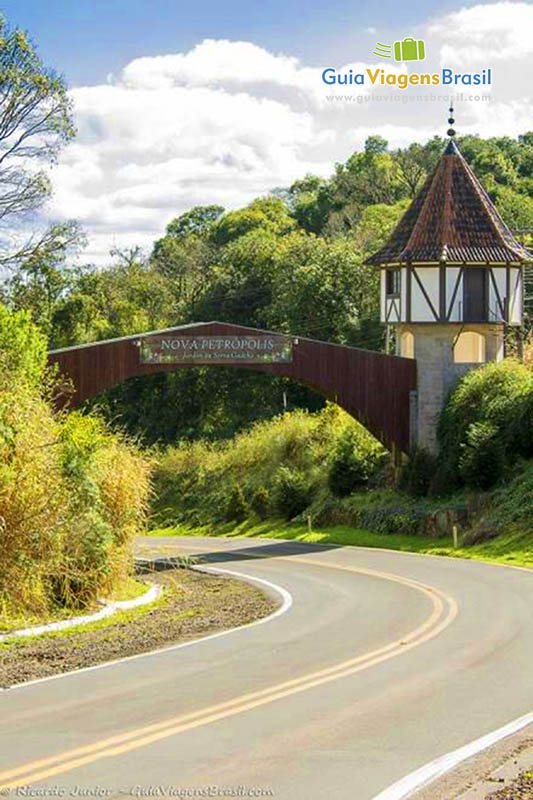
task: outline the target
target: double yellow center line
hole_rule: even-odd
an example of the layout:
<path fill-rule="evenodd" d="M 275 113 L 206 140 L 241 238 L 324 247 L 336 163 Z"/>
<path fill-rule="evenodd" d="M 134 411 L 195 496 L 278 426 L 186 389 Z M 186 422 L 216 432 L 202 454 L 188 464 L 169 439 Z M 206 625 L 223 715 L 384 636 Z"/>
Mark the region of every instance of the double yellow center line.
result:
<path fill-rule="evenodd" d="M 27 763 L 0 773 L 0 789 L 12 789 L 22 785 L 34 784 L 105 758 L 111 758 L 146 746 L 172 736 L 234 716 L 344 677 L 350 676 L 395 657 L 438 636 L 457 617 L 458 607 L 453 598 L 430 586 L 392 574 L 361 568 L 341 565 L 298 556 L 280 559 L 359 574 L 394 582 L 410 587 L 422 593 L 429 599 L 432 609 L 428 618 L 407 635 L 384 646 L 318 671 L 311 672 L 300 677 L 236 697 L 231 700 L 188 713 L 171 717 L 163 721 L 142 727 L 137 727 L 99 741 Z"/>

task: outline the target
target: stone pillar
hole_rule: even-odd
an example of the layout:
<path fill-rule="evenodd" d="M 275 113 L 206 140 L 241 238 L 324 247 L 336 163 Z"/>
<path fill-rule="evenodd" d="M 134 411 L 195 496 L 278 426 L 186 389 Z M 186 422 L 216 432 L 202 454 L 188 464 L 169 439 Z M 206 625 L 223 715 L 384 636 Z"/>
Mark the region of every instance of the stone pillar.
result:
<path fill-rule="evenodd" d="M 439 416 L 450 390 L 460 377 L 472 369 L 483 366 L 479 363 L 455 363 L 453 348 L 457 337 L 462 333 L 474 331 L 485 336 L 485 362 L 502 360 L 503 354 L 503 327 L 495 325 L 471 325 L 427 323 L 398 325 L 398 340 L 403 332 L 410 331 L 414 337 L 414 353 L 417 363 L 418 384 L 416 396 L 411 398 L 411 441 L 413 446 L 425 449 L 432 453 L 437 453 L 437 442 L 436 433 Z"/>

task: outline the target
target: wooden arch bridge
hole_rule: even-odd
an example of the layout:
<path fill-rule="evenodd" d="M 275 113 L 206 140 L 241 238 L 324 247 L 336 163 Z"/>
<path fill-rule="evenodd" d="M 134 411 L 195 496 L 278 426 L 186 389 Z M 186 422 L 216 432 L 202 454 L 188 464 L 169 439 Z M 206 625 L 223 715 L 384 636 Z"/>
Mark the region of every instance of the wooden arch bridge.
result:
<path fill-rule="evenodd" d="M 410 442 L 410 393 L 417 388 L 416 360 L 408 359 L 325 342 L 226 323 L 210 322 L 191 324 L 167 329 L 51 351 L 48 363 L 57 365 L 61 374 L 73 381 L 73 394 L 64 400 L 74 407 L 131 377 L 191 366 L 222 365 L 256 370 L 292 379 L 316 391 L 343 408 L 366 427 L 391 451 L 408 453 Z"/>

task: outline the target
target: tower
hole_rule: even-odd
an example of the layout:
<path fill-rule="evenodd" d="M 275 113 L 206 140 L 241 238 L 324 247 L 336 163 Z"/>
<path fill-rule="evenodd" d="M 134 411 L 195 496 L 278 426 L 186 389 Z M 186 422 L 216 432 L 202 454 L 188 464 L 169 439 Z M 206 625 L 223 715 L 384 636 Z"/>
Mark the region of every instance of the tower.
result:
<path fill-rule="evenodd" d="M 411 446 L 436 451 L 436 428 L 438 416 L 449 390 L 458 377 L 483 363 L 502 360 L 506 326 L 520 326 L 522 322 L 523 264 L 533 260 L 533 256 L 513 237 L 489 197 L 460 152 L 454 140 L 455 131 L 450 127 L 448 144 L 435 168 L 384 246 L 365 262 L 381 270 L 381 321 L 396 328 L 397 354 L 417 360 L 418 388 L 411 400 Z M 455 123 L 451 107 L 449 125 Z"/>

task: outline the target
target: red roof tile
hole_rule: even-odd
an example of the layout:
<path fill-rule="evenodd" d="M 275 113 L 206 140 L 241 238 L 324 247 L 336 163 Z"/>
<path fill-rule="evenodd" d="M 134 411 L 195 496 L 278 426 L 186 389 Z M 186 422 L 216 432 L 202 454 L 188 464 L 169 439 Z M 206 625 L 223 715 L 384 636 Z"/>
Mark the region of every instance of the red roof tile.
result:
<path fill-rule="evenodd" d="M 458 262 L 463 263 L 528 262 L 533 260 L 533 256 L 514 237 L 502 219 L 488 195 L 458 149 L 455 141 L 451 140 L 435 168 L 397 226 L 385 246 L 367 260 L 366 264 L 381 265 L 396 263 L 435 263 Z"/>

